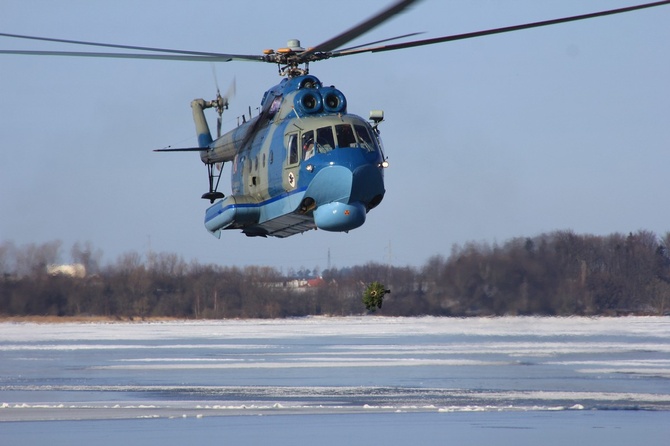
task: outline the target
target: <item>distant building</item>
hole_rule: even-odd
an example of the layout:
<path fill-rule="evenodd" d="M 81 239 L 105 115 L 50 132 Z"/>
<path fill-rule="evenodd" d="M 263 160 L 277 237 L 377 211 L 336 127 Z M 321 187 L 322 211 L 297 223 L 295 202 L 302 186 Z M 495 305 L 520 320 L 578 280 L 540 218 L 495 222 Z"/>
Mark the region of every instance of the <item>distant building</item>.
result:
<path fill-rule="evenodd" d="M 53 264 L 47 265 L 46 269 L 48 274 L 54 276 L 61 275 L 69 277 L 78 278 L 84 278 L 86 275 L 86 269 L 84 265 L 76 263 L 78 264 Z"/>
<path fill-rule="evenodd" d="M 285 288 L 300 292 L 304 292 L 309 290 L 313 290 L 326 284 L 325 280 L 320 277 L 309 279 L 294 279 L 275 283 L 273 286 L 280 288 Z"/>

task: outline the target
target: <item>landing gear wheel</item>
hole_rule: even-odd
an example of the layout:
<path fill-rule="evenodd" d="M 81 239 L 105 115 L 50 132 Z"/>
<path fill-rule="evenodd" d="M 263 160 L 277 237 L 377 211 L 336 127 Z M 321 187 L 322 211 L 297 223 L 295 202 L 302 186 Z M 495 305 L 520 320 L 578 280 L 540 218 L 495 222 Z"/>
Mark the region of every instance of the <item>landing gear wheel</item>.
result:
<path fill-rule="evenodd" d="M 225 195 L 223 193 L 215 191 L 214 191 L 203 194 L 201 198 L 210 200 L 210 203 L 213 203 L 215 200 L 224 198 Z"/>

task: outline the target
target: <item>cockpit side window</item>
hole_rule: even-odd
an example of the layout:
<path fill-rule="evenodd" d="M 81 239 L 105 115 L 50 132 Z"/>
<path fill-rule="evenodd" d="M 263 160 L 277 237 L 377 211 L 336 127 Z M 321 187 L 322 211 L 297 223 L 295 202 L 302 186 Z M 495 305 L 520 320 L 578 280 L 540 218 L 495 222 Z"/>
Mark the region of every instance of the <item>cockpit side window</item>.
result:
<path fill-rule="evenodd" d="M 299 162 L 298 139 L 298 134 L 290 134 L 288 137 L 288 164 L 291 165 L 295 164 Z"/>
<path fill-rule="evenodd" d="M 337 144 L 339 148 L 356 147 L 356 140 L 352 128 L 349 124 L 341 124 L 335 126 L 336 135 L 337 137 Z"/>
<path fill-rule="evenodd" d="M 355 125 L 354 127 L 359 140 L 362 147 L 367 150 L 371 152 L 375 150 L 375 146 L 374 141 L 370 135 L 368 130 L 365 126 L 361 125 Z"/>
<path fill-rule="evenodd" d="M 303 160 L 307 160 L 313 156 L 315 152 L 315 148 L 314 131 L 310 130 L 303 133 L 302 136 L 302 140 Z"/>
<path fill-rule="evenodd" d="M 281 106 L 282 99 L 282 95 L 279 95 L 274 98 L 270 106 L 268 114 L 268 117 L 271 118 L 278 112 Z"/>
<path fill-rule="evenodd" d="M 316 147 L 319 153 L 325 153 L 331 151 L 335 146 L 333 132 L 332 127 L 328 126 L 317 129 L 317 138 Z"/>

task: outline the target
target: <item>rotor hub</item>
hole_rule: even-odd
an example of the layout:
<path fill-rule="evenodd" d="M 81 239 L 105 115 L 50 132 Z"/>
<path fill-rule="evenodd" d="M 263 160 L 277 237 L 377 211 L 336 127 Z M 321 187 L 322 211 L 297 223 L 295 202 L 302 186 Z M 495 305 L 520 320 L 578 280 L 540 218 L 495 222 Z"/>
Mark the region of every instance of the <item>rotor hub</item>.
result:
<path fill-rule="evenodd" d="M 265 61 L 278 64 L 279 70 L 279 75 L 291 78 L 309 74 L 309 62 L 321 60 L 331 57 L 331 53 L 327 52 L 311 52 L 302 47 L 299 39 L 290 39 L 285 47 L 280 48 L 275 51 L 271 49 L 264 51 L 264 57 Z"/>

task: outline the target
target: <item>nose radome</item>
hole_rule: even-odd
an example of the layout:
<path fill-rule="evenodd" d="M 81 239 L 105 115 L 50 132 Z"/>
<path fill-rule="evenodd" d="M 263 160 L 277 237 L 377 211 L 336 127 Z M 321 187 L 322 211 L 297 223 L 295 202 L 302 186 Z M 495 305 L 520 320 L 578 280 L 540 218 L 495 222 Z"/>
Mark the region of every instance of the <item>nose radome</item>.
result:
<path fill-rule="evenodd" d="M 317 228 L 328 231 L 340 232 L 347 231 L 357 228 L 364 224 L 366 217 L 366 211 L 365 207 L 362 203 L 358 202 L 348 204 L 339 202 L 334 202 L 321 205 L 314 212 L 314 220 Z"/>

